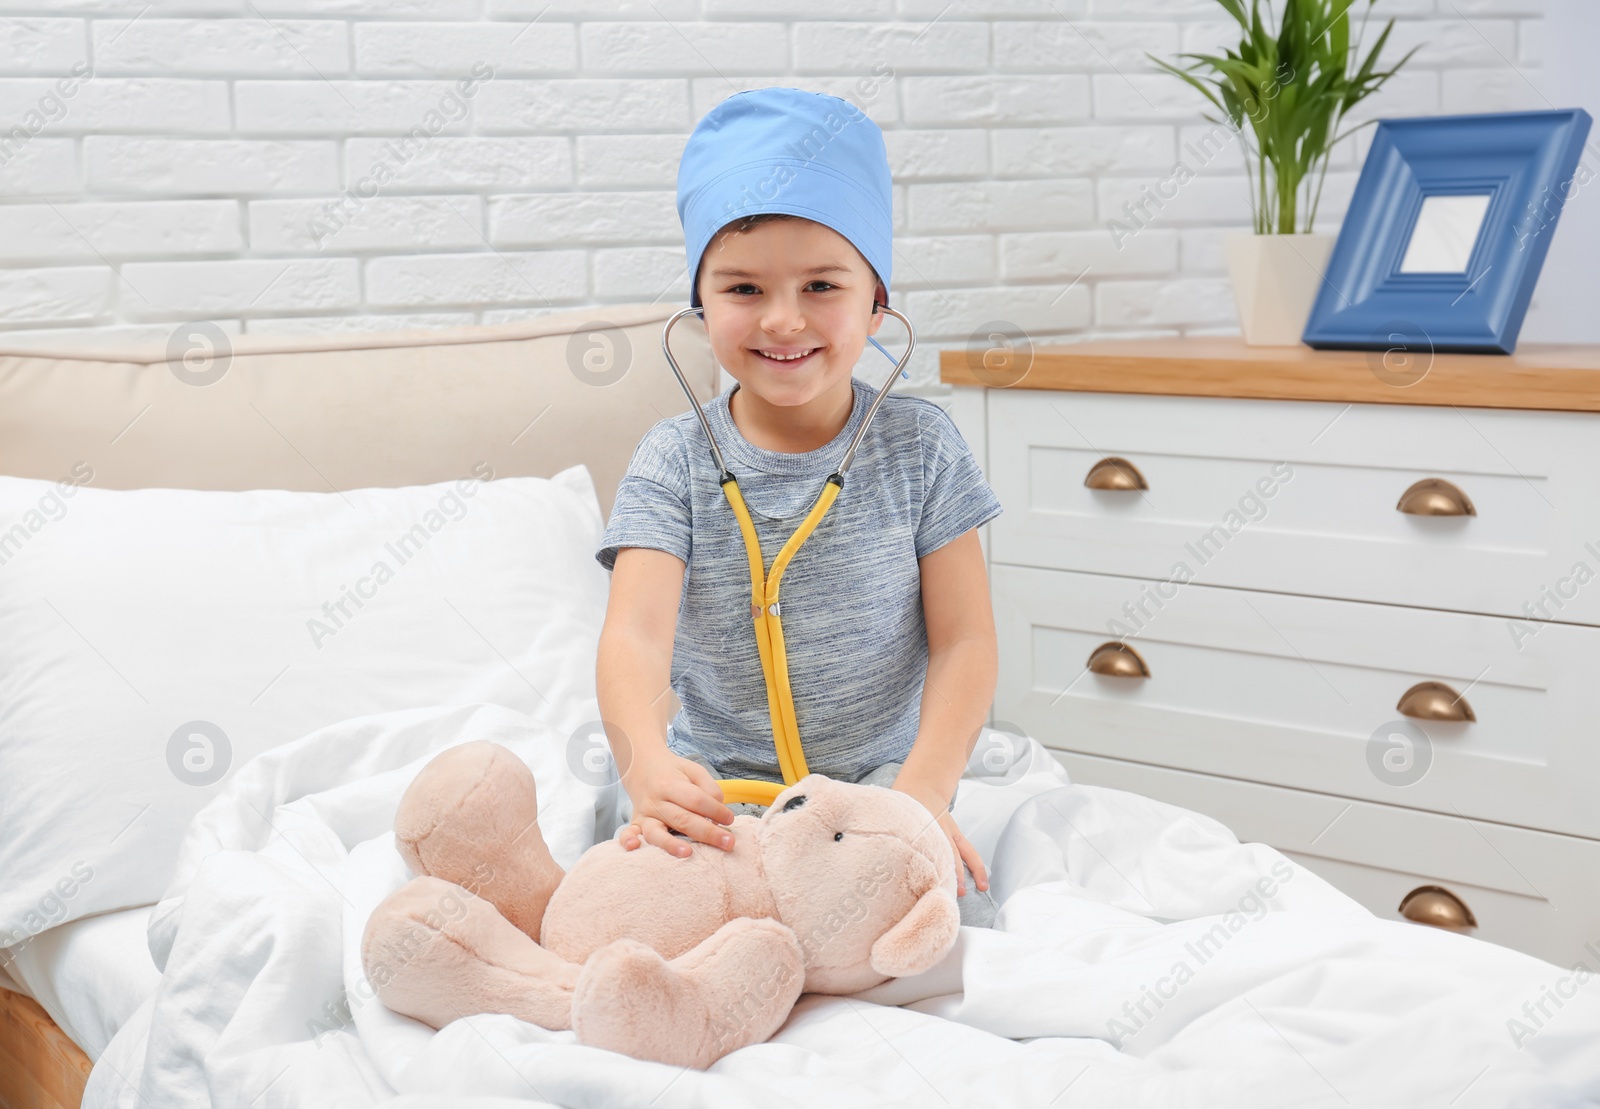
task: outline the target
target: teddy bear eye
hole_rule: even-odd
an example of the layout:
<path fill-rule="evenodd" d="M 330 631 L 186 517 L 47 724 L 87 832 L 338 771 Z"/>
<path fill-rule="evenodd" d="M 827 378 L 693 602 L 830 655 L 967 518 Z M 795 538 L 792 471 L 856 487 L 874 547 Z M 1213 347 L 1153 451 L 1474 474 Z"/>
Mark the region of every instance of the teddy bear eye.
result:
<path fill-rule="evenodd" d="M 842 840 L 843 836 L 843 832 L 836 832 L 834 837 L 833 837 L 836 842 Z"/>

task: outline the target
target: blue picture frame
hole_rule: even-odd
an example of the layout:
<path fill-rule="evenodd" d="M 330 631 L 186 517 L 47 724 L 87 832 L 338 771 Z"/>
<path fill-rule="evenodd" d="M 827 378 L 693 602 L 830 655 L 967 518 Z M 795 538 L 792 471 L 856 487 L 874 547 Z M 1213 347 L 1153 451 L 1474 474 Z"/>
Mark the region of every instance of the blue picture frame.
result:
<path fill-rule="evenodd" d="M 1573 181 L 1592 118 L 1582 108 L 1379 120 L 1301 340 L 1316 349 L 1391 350 L 1398 346 L 1439 351 L 1512 354 L 1562 206 L 1582 183 Z M 1455 195 L 1481 197 L 1489 198 L 1464 268 L 1458 272 L 1402 272 L 1401 267 L 1426 197 Z"/>

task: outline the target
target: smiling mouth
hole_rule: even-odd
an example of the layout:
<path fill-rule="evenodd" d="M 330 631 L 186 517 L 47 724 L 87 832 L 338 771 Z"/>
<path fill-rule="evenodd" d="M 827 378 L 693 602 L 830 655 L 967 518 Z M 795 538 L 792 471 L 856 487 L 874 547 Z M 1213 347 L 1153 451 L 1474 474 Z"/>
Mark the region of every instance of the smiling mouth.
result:
<path fill-rule="evenodd" d="M 821 348 L 812 348 L 808 351 L 776 356 L 770 355 L 759 349 L 752 351 L 760 359 L 773 367 L 788 368 L 797 367 L 808 362 Z"/>

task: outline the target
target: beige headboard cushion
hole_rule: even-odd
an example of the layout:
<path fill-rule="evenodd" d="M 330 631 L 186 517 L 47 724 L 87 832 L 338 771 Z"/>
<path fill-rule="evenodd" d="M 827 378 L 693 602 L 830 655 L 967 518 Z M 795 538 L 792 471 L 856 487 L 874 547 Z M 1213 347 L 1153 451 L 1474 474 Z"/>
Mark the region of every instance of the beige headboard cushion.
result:
<path fill-rule="evenodd" d="M 90 485 L 105 488 L 280 489 L 322 491 L 435 483 L 487 472 L 495 476 L 549 476 L 580 461 L 588 466 L 605 516 L 633 449 L 652 423 L 690 407 L 661 350 L 661 328 L 677 306 L 649 304 L 588 308 L 513 324 L 306 336 L 235 336 L 209 340 L 192 327 L 180 329 L 176 343 L 75 344 L 65 349 L 0 351 L 0 474 L 54 480 L 91 468 Z M 701 323 L 687 317 L 672 330 L 673 352 L 702 405 L 716 394 L 717 371 Z M 189 357 L 189 369 L 168 362 L 171 353 Z"/>

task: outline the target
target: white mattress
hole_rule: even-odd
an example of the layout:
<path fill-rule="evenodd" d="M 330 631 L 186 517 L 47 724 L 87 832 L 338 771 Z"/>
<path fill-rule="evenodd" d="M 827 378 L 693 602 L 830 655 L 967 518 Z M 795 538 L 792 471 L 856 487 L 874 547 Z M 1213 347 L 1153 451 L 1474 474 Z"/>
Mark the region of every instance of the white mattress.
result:
<path fill-rule="evenodd" d="M 21 992 L 32 995 L 69 1037 L 92 1059 L 97 1059 L 118 1029 L 156 988 L 161 978 L 148 950 L 147 927 L 153 905 L 84 918 L 41 933 L 27 943 L 7 953 L 13 960 L 6 969 Z"/>

